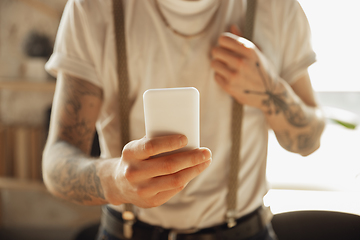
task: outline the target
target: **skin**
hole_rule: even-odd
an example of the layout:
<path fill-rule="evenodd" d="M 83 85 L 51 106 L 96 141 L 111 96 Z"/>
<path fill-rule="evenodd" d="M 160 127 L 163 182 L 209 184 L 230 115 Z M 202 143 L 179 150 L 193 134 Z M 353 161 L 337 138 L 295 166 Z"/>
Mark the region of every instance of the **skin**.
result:
<path fill-rule="evenodd" d="M 258 48 L 251 42 L 241 37 L 240 31 L 233 25 L 230 33 L 220 36 L 218 42 L 218 46 L 212 49 L 212 55 L 213 59 L 211 65 L 215 73 L 215 79 L 221 88 L 233 97 L 240 103 L 254 107 L 263 111 L 269 125 L 274 131 L 280 144 L 287 150 L 293 152 L 298 153 L 304 156 L 308 155 L 315 151 L 320 145 L 320 137 L 325 125 L 324 117 L 315 100 L 309 77 L 307 73 L 302 76 L 291 86 L 277 75 L 270 68 L 266 68 L 266 59 Z"/>
<path fill-rule="evenodd" d="M 115 205 L 130 203 L 143 208 L 156 207 L 166 202 L 185 187 L 188 183 L 206 169 L 211 163 L 211 151 L 206 148 L 201 148 L 190 151 L 155 158 L 151 156 L 181 148 L 187 144 L 186 136 L 176 135 L 149 139 L 145 137 L 130 142 L 123 148 L 121 158 L 100 159 L 89 158 L 89 155 L 96 122 L 102 105 L 103 97 L 102 90 L 87 81 L 60 72 L 58 76 L 57 85 L 53 104 L 49 135 L 43 156 L 43 179 L 50 192 L 57 196 L 80 204 L 95 205 L 110 203 Z M 264 113 L 270 126 L 274 131 L 280 144 L 287 150 L 306 155 L 316 150 L 319 146 L 319 141 L 324 125 L 324 120 L 315 100 L 308 75 L 301 76 L 291 87 L 278 76 L 271 74 L 271 69 L 266 69 L 264 62 L 260 59 L 261 53 L 256 46 L 233 34 L 229 34 L 219 37 L 219 45 L 212 50 L 213 61 L 211 65 L 215 72 L 215 79 L 221 88 L 241 103 L 261 109 Z M 232 32 L 240 35 L 237 29 L 232 26 Z"/>
<path fill-rule="evenodd" d="M 145 137 L 141 139 L 129 142 L 123 149 L 121 158 L 101 159 L 91 159 L 89 155 L 95 129 L 95 123 L 100 111 L 103 96 L 101 89 L 84 80 L 66 74 L 60 73 L 59 74 L 53 105 L 49 136 L 43 156 L 43 175 L 45 183 L 50 192 L 59 197 L 81 204 L 94 205 L 110 203 L 116 205 L 124 203 L 132 203 L 140 207 L 146 208 L 158 206 L 164 203 L 181 190 L 194 178 L 207 168 L 211 162 L 211 151 L 206 148 L 201 148 L 190 151 L 154 158 L 152 156 L 184 147 L 187 143 L 187 138 L 182 135 L 176 135 L 149 139 Z"/>

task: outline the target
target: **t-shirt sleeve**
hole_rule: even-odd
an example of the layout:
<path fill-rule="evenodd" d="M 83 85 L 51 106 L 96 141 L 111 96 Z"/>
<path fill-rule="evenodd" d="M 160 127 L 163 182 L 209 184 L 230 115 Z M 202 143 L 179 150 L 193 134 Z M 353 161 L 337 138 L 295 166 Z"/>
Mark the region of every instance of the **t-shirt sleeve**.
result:
<path fill-rule="evenodd" d="M 96 54 L 95 45 L 88 29 L 91 24 L 85 1 L 69 0 L 66 5 L 63 14 L 59 27 L 56 39 L 53 53 L 48 62 L 46 63 L 45 68 L 50 74 L 57 78 L 57 72 L 61 71 L 74 76 L 88 81 L 100 87 L 102 85 L 99 78 L 99 72 L 96 68 L 95 64 Z"/>
<path fill-rule="evenodd" d="M 288 1 L 289 5 L 286 6 L 284 10 L 285 14 L 285 19 L 283 19 L 283 26 L 281 35 L 282 35 L 284 45 L 282 49 L 282 56 L 283 54 L 280 76 L 284 79 L 290 84 L 292 84 L 302 76 L 306 72 L 308 67 L 316 61 L 316 56 L 313 50 L 311 43 L 311 33 L 308 21 L 303 10 L 300 5 L 297 1 Z"/>

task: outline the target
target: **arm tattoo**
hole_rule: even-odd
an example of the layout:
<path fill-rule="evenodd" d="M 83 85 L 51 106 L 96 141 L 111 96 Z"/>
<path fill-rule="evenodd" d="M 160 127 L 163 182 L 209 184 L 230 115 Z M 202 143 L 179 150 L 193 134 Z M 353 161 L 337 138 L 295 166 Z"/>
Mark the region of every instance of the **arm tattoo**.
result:
<path fill-rule="evenodd" d="M 312 124 L 310 131 L 305 132 L 298 135 L 292 138 L 289 131 L 285 130 L 284 132 L 278 133 L 276 135 L 277 138 L 282 147 L 289 151 L 294 152 L 300 151 L 301 152 L 306 152 L 312 150 L 319 136 L 320 136 L 324 126 L 324 123 L 320 121 L 316 125 Z"/>
<path fill-rule="evenodd" d="M 268 108 L 267 112 L 269 115 L 274 114 L 278 114 L 282 112 L 289 123 L 296 127 L 303 127 L 309 124 L 311 117 L 306 116 L 302 110 L 299 103 L 287 103 L 288 95 L 286 91 L 279 93 L 274 93 L 275 87 L 276 89 L 276 84 L 273 80 L 269 75 L 266 78 L 261 70 L 259 62 L 256 62 L 256 66 L 265 88 L 265 92 L 254 91 L 250 90 L 243 91 L 247 94 L 267 95 L 267 99 L 263 100 L 262 104 Z"/>
<path fill-rule="evenodd" d="M 85 203 L 94 199 L 105 199 L 103 189 L 99 178 L 96 171 L 96 168 L 92 161 L 85 157 L 79 149 L 70 149 L 66 142 L 58 142 L 56 147 L 52 150 L 55 156 L 63 156 L 60 158 L 53 161 L 56 161 L 52 169 L 51 176 L 54 188 L 64 197 L 72 200 L 78 203 Z"/>
<path fill-rule="evenodd" d="M 277 132 L 276 136 L 282 147 L 292 152 L 307 153 L 314 149 L 316 146 L 324 126 L 324 121 L 316 121 L 316 114 L 308 113 L 303 110 L 301 103 L 293 100 L 289 96 L 286 89 L 279 93 L 275 93 L 277 82 L 272 79 L 269 74 L 265 75 L 261 69 L 259 62 L 256 62 L 256 67 L 265 89 L 264 92 L 248 90 L 243 91 L 247 94 L 253 94 L 266 96 L 262 103 L 266 108 L 269 115 L 282 113 L 289 124 L 298 128 L 302 128 L 298 134 L 292 131 L 286 130 L 282 132 Z"/>
<path fill-rule="evenodd" d="M 317 138 L 321 133 L 323 128 L 323 123 L 321 122 L 317 122 L 319 123 L 315 126 L 312 126 L 311 131 L 306 133 L 300 134 L 298 135 L 297 140 L 298 149 L 302 151 L 311 150 L 314 145 L 315 141 Z"/>
<path fill-rule="evenodd" d="M 52 180 L 53 188 L 61 195 L 65 198 L 72 200 L 78 203 L 85 203 L 94 200 L 105 199 L 99 176 L 97 174 L 96 169 L 95 160 L 89 159 L 86 155 L 90 150 L 95 130 L 95 120 L 99 105 L 99 99 L 102 99 L 102 90 L 86 81 L 64 74 L 63 79 L 62 91 L 59 100 L 60 101 L 57 120 L 59 130 L 56 143 L 52 146 L 51 153 L 51 160 L 47 160 L 52 163 L 51 171 L 49 175 Z"/>
<path fill-rule="evenodd" d="M 290 134 L 288 130 L 285 131 L 281 133 L 277 133 L 276 136 L 278 140 L 279 143 L 281 144 L 283 148 L 289 151 L 293 151 L 293 145 L 294 141 L 291 139 Z"/>
<path fill-rule="evenodd" d="M 66 118 L 60 118 L 58 123 L 60 127 L 61 131 L 61 138 L 66 140 L 83 150 L 87 151 L 91 145 L 93 139 L 94 133 L 94 128 L 90 121 L 85 118 L 81 113 L 84 108 L 84 104 L 88 104 L 88 107 L 93 107 L 91 97 L 102 99 L 102 91 L 97 88 L 91 84 L 86 82 L 83 80 L 79 80 L 70 76 L 66 76 L 66 82 L 63 94 L 66 96 L 64 104 L 64 110 Z M 84 99 L 88 100 L 88 102 L 84 103 Z"/>

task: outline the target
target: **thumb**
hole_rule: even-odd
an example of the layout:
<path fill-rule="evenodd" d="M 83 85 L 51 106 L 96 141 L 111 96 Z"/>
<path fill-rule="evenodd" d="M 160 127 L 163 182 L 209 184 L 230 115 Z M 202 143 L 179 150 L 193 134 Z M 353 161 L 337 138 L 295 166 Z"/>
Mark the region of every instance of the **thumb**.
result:
<path fill-rule="evenodd" d="M 231 24 L 230 31 L 231 33 L 236 35 L 240 37 L 242 36 L 242 34 L 240 30 L 237 25 L 233 24 L 232 26 Z"/>

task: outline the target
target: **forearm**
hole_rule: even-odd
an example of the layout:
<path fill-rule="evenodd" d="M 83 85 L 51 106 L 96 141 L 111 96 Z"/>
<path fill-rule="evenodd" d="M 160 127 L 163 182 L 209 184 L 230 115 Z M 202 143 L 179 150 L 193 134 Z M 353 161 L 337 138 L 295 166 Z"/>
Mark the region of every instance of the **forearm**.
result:
<path fill-rule="evenodd" d="M 219 86 L 241 104 L 248 105 L 262 110 L 266 116 L 268 122 L 270 126 L 274 131 L 280 144 L 287 150 L 305 155 L 309 154 L 316 150 L 319 146 L 319 140 L 324 127 L 324 119 L 321 112 L 317 107 L 314 97 L 310 79 L 307 73 L 299 77 L 291 87 L 287 82 L 279 77 L 276 70 L 256 46 L 252 43 L 245 39 L 229 33 L 219 36 L 218 46 L 212 49 L 212 53 L 213 59 L 211 65 L 215 73 L 214 77 Z"/>
<path fill-rule="evenodd" d="M 43 161 L 43 171 L 44 181 L 49 191 L 53 194 L 64 199 L 80 204 L 89 205 L 99 205 L 108 203 L 104 193 L 103 181 L 101 178 L 107 179 L 106 172 L 100 170 L 104 164 L 111 164 L 110 160 L 95 159 L 88 156 L 79 149 L 71 145 L 65 141 L 57 141 L 46 148 L 44 152 Z"/>
<path fill-rule="evenodd" d="M 48 138 L 46 147 L 43 156 L 43 177 L 46 185 L 50 192 L 59 197 L 81 204 L 86 204 L 90 205 L 107 203 L 109 198 L 104 194 L 111 178 L 110 166 L 108 171 L 102 171 L 106 164 L 114 164 L 113 160 L 97 159 L 93 159 L 89 157 L 92 142 L 95 130 L 95 123 L 101 108 L 102 102 L 102 90 L 98 87 L 84 80 L 60 72 L 56 88 L 53 104 Z"/>
<path fill-rule="evenodd" d="M 274 131 L 281 146 L 287 150 L 293 152 L 298 153 L 304 156 L 310 154 L 320 147 L 320 138 L 324 128 L 325 124 L 323 113 L 315 104 L 311 105 L 308 105 L 303 102 L 286 82 L 280 79 L 277 84 L 275 93 L 269 96 L 270 105 L 264 104 L 263 110 L 270 126 Z"/>
<path fill-rule="evenodd" d="M 50 191 L 55 195 L 77 203 L 90 205 L 103 204 L 109 203 L 115 205 L 130 203 L 143 208 L 160 206 L 180 191 L 194 178 L 207 168 L 211 161 L 211 152 L 206 147 L 155 158 L 150 157 L 182 148 L 187 145 L 187 138 L 182 135 L 171 135 L 149 139 L 145 137 L 141 139 L 132 141 L 125 146 L 121 158 L 105 159 L 90 159 L 78 149 L 63 140 L 48 146 L 44 152 L 43 170 L 45 183 Z"/>

